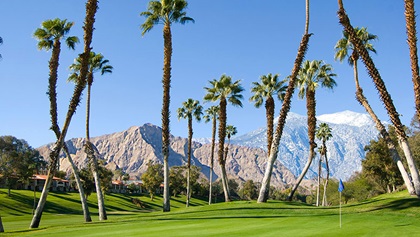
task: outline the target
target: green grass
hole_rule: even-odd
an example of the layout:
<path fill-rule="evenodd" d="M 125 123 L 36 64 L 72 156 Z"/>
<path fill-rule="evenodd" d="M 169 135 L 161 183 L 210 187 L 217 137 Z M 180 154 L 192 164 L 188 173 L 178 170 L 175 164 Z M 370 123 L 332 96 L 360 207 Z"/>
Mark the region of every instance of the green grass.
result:
<path fill-rule="evenodd" d="M 0 211 L 6 232 L 0 235 L 9 236 L 180 236 L 420 236 L 420 200 L 409 196 L 404 192 L 388 195 L 384 195 L 356 204 L 342 205 L 342 228 L 339 227 L 339 207 L 322 208 L 294 202 L 271 201 L 265 204 L 241 201 L 229 203 L 219 203 L 208 206 L 205 201 L 194 199 L 191 207 L 185 208 L 184 197 L 171 200 L 172 210 L 168 213 L 161 212 L 162 199 L 158 197 L 153 203 L 148 197 L 140 197 L 146 208 L 139 208 L 130 202 L 131 198 L 123 195 L 107 195 L 106 199 L 108 215 L 108 221 L 99 222 L 97 218 L 97 210 L 95 206 L 95 196 L 90 197 L 89 201 L 93 219 L 93 223 L 83 223 L 83 218 L 78 201 L 78 194 L 51 194 L 48 199 L 47 209 L 42 218 L 40 228 L 32 230 L 28 228 L 31 218 L 33 193 L 26 191 L 13 191 L 12 198 L 7 198 L 5 192 L 0 190 Z"/>

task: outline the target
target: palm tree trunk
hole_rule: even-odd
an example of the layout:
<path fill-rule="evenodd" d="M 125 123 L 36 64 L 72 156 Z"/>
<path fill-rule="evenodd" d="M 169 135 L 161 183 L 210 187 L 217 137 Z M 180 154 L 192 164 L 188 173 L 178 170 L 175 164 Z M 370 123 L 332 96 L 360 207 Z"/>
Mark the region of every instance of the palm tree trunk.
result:
<path fill-rule="evenodd" d="M 93 81 L 93 73 L 89 71 L 88 76 L 87 98 L 86 105 L 86 138 L 85 151 L 92 165 L 91 167 L 93 176 L 95 181 L 95 186 L 97 195 L 98 203 L 99 220 L 107 220 L 107 216 L 105 206 L 104 196 L 101 187 L 100 182 L 98 162 L 97 158 L 95 154 L 93 145 L 90 141 L 89 129 L 90 119 L 90 107 L 91 89 L 91 85 Z"/>
<path fill-rule="evenodd" d="M 358 75 L 357 64 L 357 60 L 354 60 L 354 74 L 356 86 L 356 98 L 358 102 L 362 105 L 373 120 L 377 129 L 385 141 L 390 152 L 391 156 L 393 160 L 396 164 L 401 174 L 408 191 L 410 195 L 414 195 L 415 191 L 413 185 L 405 168 L 403 164 L 395 146 L 390 137 L 390 136 L 385 127 L 377 116 L 374 112 L 363 93 L 363 89 L 359 86 Z"/>
<path fill-rule="evenodd" d="M 84 88 L 84 84 L 83 82 L 86 77 L 88 69 L 88 62 L 89 56 L 91 49 L 90 47 L 92 39 L 93 31 L 93 27 L 95 20 L 95 16 L 97 9 L 97 0 L 88 0 L 86 7 L 86 14 L 84 30 L 85 31 L 84 40 L 85 43 L 84 52 L 81 56 L 81 68 L 79 78 L 74 91 L 69 107 L 66 117 L 62 132 L 59 139 L 56 142 L 50 154 L 50 162 L 54 163 L 51 164 L 48 170 L 48 176 L 39 200 L 38 205 L 36 209 L 32 220 L 29 228 L 38 228 L 41 220 L 43 210 L 48 194 L 50 186 L 52 182 L 52 178 L 55 172 L 56 163 L 58 159 L 60 150 L 63 146 L 65 137 L 71 121 L 72 117 L 74 114 L 80 101 L 80 97 Z"/>
<path fill-rule="evenodd" d="M 417 116 L 420 120 L 420 83 L 419 68 L 417 50 L 417 38 L 415 12 L 414 4 L 414 0 L 405 0 L 405 13 L 406 21 L 407 41 L 410 51 L 410 57 L 412 73 L 412 78 L 414 89 L 416 109 Z"/>
<path fill-rule="evenodd" d="M 369 76 L 371 77 L 390 118 L 395 128 L 400 145 L 403 150 L 410 170 L 415 191 L 416 195 L 420 197 L 420 181 L 419 172 L 412 157 L 405 132 L 404 127 L 400 120 L 399 115 L 392 101 L 392 99 L 386 88 L 386 87 L 375 65 L 372 60 L 367 51 L 363 46 L 359 38 L 355 35 L 354 28 L 353 28 L 340 0 L 339 2 L 340 8 L 338 12 L 340 24 L 342 24 L 345 30 L 348 34 L 351 42 L 354 46 L 358 53 L 362 59 L 368 71 Z"/>
<path fill-rule="evenodd" d="M 314 91 L 307 89 L 306 92 L 307 107 L 308 119 L 307 117 L 308 123 L 308 129 L 309 145 L 310 147 L 308 160 L 303 169 L 301 174 L 300 174 L 287 199 L 288 201 L 292 201 L 293 196 L 300 184 L 309 169 L 310 165 L 311 165 L 315 155 L 315 150 L 316 146 L 315 139 L 316 119 L 315 112 L 316 103 L 315 98 L 315 91 Z"/>
<path fill-rule="evenodd" d="M 88 206 L 87 199 L 85 195 L 82 183 L 80 178 L 78 169 L 74 162 L 73 161 L 68 150 L 68 148 L 65 143 L 63 146 L 63 149 L 67 157 L 70 164 L 71 164 L 71 168 L 76 182 L 82 206 L 82 210 L 84 215 L 85 222 L 92 222 L 91 215 L 90 217 L 90 212 Z"/>
<path fill-rule="evenodd" d="M 171 73 L 171 68 L 172 46 L 172 40 L 171 31 L 169 23 L 165 23 L 163 31 L 164 43 L 164 55 L 163 78 L 163 94 L 162 117 L 162 150 L 164 161 L 164 191 L 163 200 L 164 198 L 163 207 L 163 212 L 170 212 L 170 202 L 169 179 L 169 166 L 168 162 L 170 141 L 169 139 L 170 133 L 169 122 L 170 124 L 170 113 L 169 109 L 170 103 L 170 95 Z"/>
<path fill-rule="evenodd" d="M 225 198 L 225 202 L 229 202 L 230 200 L 229 190 L 227 186 L 227 177 L 225 165 L 226 163 L 226 157 L 224 157 L 224 142 L 226 134 L 226 108 L 227 102 L 225 98 L 221 98 L 220 100 L 219 123 L 219 129 L 218 134 L 219 138 L 219 142 L 218 147 L 219 145 L 218 155 L 219 163 L 221 167 L 222 173 L 222 182 Z"/>
<path fill-rule="evenodd" d="M 321 155 L 319 160 L 318 167 L 318 176 L 317 183 L 318 183 L 317 187 L 316 206 L 319 206 L 320 196 L 320 191 L 321 175 L 321 170 L 322 172 L 321 166 L 322 162 L 322 158 Z"/>
<path fill-rule="evenodd" d="M 278 148 L 284 127 L 286 122 L 286 118 L 291 106 L 291 101 L 294 91 L 295 87 L 296 77 L 301 66 L 304 57 L 307 51 L 309 39 L 312 34 L 307 34 L 306 29 L 299 47 L 297 55 L 291 75 L 288 87 L 285 95 L 277 125 L 272 144 L 271 150 L 268 159 L 265 172 L 261 186 L 258 199 L 258 203 L 266 202 L 268 198 L 269 194 L 270 182 L 274 164 L 277 158 L 278 154 Z"/>
<path fill-rule="evenodd" d="M 210 170 L 209 191 L 209 205 L 210 205 L 212 201 L 211 202 L 212 196 L 212 187 L 213 175 L 214 157 L 215 142 L 216 128 L 216 119 L 214 116 L 212 123 L 212 137 L 211 154 L 210 166 Z"/>
<path fill-rule="evenodd" d="M 329 179 L 329 165 L 327 155 L 327 153 L 325 153 L 326 173 L 327 171 L 326 178 L 324 185 L 324 190 L 322 202 L 322 206 L 326 206 L 328 205 L 327 198 L 327 190 Z M 325 148 L 325 143 L 324 146 Z"/>
<path fill-rule="evenodd" d="M 43 211 L 46 201 L 56 169 L 55 168 L 59 153 L 61 149 L 60 150 L 59 140 L 54 146 L 54 147 L 49 156 L 51 164 L 50 162 L 48 169 L 47 177 L 40 197 L 38 203 L 36 210 L 35 210 L 33 218 L 30 225 L 30 228 L 38 228 L 40 223 Z"/>
<path fill-rule="evenodd" d="M 274 119 L 275 105 L 274 100 L 272 97 L 268 97 L 265 104 L 266 111 L 267 125 L 267 151 L 268 157 L 270 154 L 273 137 L 274 123 Z"/>
<path fill-rule="evenodd" d="M 187 172 L 187 196 L 186 207 L 189 207 L 191 193 L 190 186 L 190 182 L 191 158 L 191 146 L 193 133 L 192 124 L 192 117 L 189 117 L 188 120 L 188 155 Z"/>

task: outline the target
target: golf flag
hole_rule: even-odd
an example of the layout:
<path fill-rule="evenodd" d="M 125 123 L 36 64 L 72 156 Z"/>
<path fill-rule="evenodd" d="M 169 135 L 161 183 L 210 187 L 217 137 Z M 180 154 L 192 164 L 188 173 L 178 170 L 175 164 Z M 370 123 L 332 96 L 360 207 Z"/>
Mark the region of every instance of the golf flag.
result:
<path fill-rule="evenodd" d="M 340 179 L 339 183 L 338 190 L 340 193 L 344 190 L 344 186 L 342 180 Z"/>

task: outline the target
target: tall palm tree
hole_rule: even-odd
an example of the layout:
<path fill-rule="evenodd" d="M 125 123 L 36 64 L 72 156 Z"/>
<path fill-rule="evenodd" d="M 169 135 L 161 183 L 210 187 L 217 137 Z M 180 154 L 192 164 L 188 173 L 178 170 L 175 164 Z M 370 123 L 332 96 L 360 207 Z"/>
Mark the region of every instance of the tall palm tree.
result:
<path fill-rule="evenodd" d="M 274 126 L 275 102 L 274 98 L 276 95 L 278 100 L 283 101 L 287 87 L 286 83 L 287 79 L 280 81 L 278 80 L 279 74 L 272 75 L 270 72 L 268 75 L 264 75 L 260 77 L 261 83 L 257 82 L 253 82 L 251 90 L 254 94 L 250 97 L 250 101 L 254 101 L 255 107 L 259 108 L 263 103 L 265 98 L 266 117 L 267 123 L 267 153 L 269 157 L 272 145 Z M 269 188 L 265 191 L 269 192 Z M 265 194 L 268 196 L 269 193 Z M 270 180 L 267 181 L 270 182 Z"/>
<path fill-rule="evenodd" d="M 365 109 L 371 117 L 375 123 L 376 127 L 381 135 L 384 139 L 387 145 L 394 162 L 396 163 L 402 176 L 408 191 L 411 195 L 415 193 L 414 188 L 406 170 L 401 160 L 400 156 L 385 127 L 380 120 L 371 107 L 366 97 L 364 96 L 362 87 L 360 85 L 358 77 L 358 61 L 360 57 L 356 49 L 355 51 L 353 44 L 350 41 L 349 34 L 343 31 L 343 37 L 337 43 L 335 47 L 335 59 L 341 62 L 347 57 L 349 65 L 353 66 L 354 77 L 356 88 L 356 99 Z M 376 53 L 376 52 L 371 41 L 376 40 L 378 36 L 368 33 L 367 29 L 363 27 L 361 28 L 357 27 L 354 29 L 357 37 L 361 40 L 361 42 L 366 49 L 371 52 Z"/>
<path fill-rule="evenodd" d="M 86 110 L 86 136 L 85 151 L 92 166 L 92 173 L 94 178 L 98 202 L 99 218 L 101 220 L 106 220 L 107 218 L 105 207 L 104 198 L 101 187 L 100 182 L 98 162 L 96 155 L 95 155 L 93 145 L 90 141 L 90 131 L 89 127 L 90 123 L 90 112 L 91 90 L 92 85 L 94 81 L 94 73 L 99 72 L 103 75 L 106 73 L 112 73 L 113 67 L 109 64 L 109 60 L 105 59 L 101 53 L 97 54 L 91 51 L 89 57 L 89 61 L 87 77 L 85 81 L 87 87 Z M 73 82 L 77 82 L 79 74 L 81 67 L 81 59 L 79 56 L 69 68 L 73 71 L 68 80 Z"/>
<path fill-rule="evenodd" d="M 321 123 L 316 131 L 316 136 L 318 139 L 322 141 L 322 145 L 319 148 L 320 157 L 323 157 L 325 158 L 326 170 L 326 179 L 324 185 L 324 190 L 323 197 L 322 206 L 325 206 L 327 203 L 326 191 L 327 189 L 329 178 L 329 167 L 327 155 L 327 148 L 326 143 L 332 136 L 331 129 L 328 124 L 324 123 Z M 318 188 L 317 203 L 317 207 L 319 204 L 319 189 L 321 172 L 320 171 L 321 169 L 319 165 L 318 182 Z M 320 162 L 322 159 L 320 158 Z"/>
<path fill-rule="evenodd" d="M 414 89 L 416 109 L 417 117 L 420 118 L 420 80 L 418 59 L 417 46 L 417 42 L 416 19 L 416 15 L 414 5 L 414 0 L 404 0 L 405 6 L 406 27 L 407 37 L 407 41 L 409 46 L 410 52 L 410 57 L 412 73 L 412 78 Z"/>
<path fill-rule="evenodd" d="M 240 83 L 240 80 L 233 82 L 231 77 L 223 74 L 219 80 L 214 79 L 210 81 L 211 87 L 203 87 L 208 92 L 204 97 L 204 101 L 219 101 L 219 124 L 218 135 L 219 139 L 218 148 L 218 160 L 221 167 L 222 173 L 222 181 L 225 198 L 225 202 L 230 202 L 230 196 L 227 183 L 228 183 L 225 165 L 226 163 L 226 158 L 224 155 L 224 142 L 226 134 L 227 108 L 227 101 L 234 106 L 238 106 L 242 107 L 242 101 L 243 97 L 241 93 L 244 90 Z"/>
<path fill-rule="evenodd" d="M 270 154 L 267 161 L 266 168 L 260 190 L 258 199 L 258 203 L 266 202 L 268 198 L 269 194 L 270 182 L 274 164 L 277 158 L 278 154 L 278 148 L 283 131 L 286 121 L 287 115 L 290 110 L 291 105 L 291 101 L 295 88 L 295 84 L 297 75 L 300 68 L 303 60 L 308 48 L 308 44 L 311 34 L 308 33 L 309 29 L 309 0 L 306 0 L 306 13 L 305 30 L 300 43 L 297 54 L 292 71 L 289 78 L 289 84 L 286 91 L 277 124 L 272 143 Z"/>
<path fill-rule="evenodd" d="M 187 196 L 186 207 L 189 207 L 191 193 L 190 186 L 190 179 L 191 173 L 190 175 L 191 167 L 191 149 L 193 133 L 192 123 L 194 117 L 197 121 L 201 121 L 202 112 L 203 108 L 200 104 L 198 100 L 194 100 L 190 98 L 186 101 L 182 103 L 182 107 L 178 108 L 177 112 L 178 118 L 179 119 L 183 118 L 188 120 L 188 150 L 187 154 L 188 158 L 187 167 Z"/>
<path fill-rule="evenodd" d="M 278 100 L 283 101 L 283 100 L 287 87 L 285 84 L 287 80 L 278 81 L 279 74 L 272 75 L 270 72 L 268 75 L 264 75 L 260 77 L 261 83 L 257 82 L 253 82 L 251 90 L 254 94 L 250 97 L 250 101 L 253 101 L 256 108 L 258 108 L 262 105 L 265 99 L 266 116 L 267 124 L 267 148 L 268 156 L 270 153 L 272 140 L 273 138 L 274 123 L 275 103 L 274 97 L 276 96 Z"/>
<path fill-rule="evenodd" d="M 63 148 L 65 137 L 67 133 L 72 117 L 76 111 L 77 107 L 80 102 L 80 98 L 84 88 L 85 83 L 84 82 L 87 75 L 88 69 L 88 62 L 89 56 L 91 49 L 91 45 L 95 19 L 95 15 L 98 7 L 98 0 L 88 0 L 86 6 L 86 14 L 84 26 L 84 51 L 82 54 L 82 60 L 80 73 L 78 81 L 76 85 L 71 99 L 62 131 L 59 137 L 54 145 L 52 150 L 50 153 L 49 158 L 52 163 L 49 165 L 47 178 L 36 209 L 29 228 L 38 228 L 46 201 L 48 195 L 49 189 L 51 185 L 56 165 L 55 163 L 58 159 L 60 150 Z"/>
<path fill-rule="evenodd" d="M 381 76 L 369 54 L 367 49 L 363 46 L 363 42 L 359 39 L 355 33 L 353 26 L 352 26 L 343 6 L 342 0 L 339 0 L 339 8 L 338 15 L 340 24 L 342 25 L 345 31 L 349 36 L 350 42 L 351 42 L 363 61 L 370 77 L 371 77 L 374 84 L 391 120 L 395 128 L 399 142 L 400 146 L 404 152 L 411 175 L 414 188 L 416 195 L 420 197 L 420 178 L 419 171 L 414 161 L 404 128 L 404 125 L 400 122 L 399 114 L 396 109 L 393 103 L 391 96 L 388 92 L 384 82 L 381 77 Z"/>
<path fill-rule="evenodd" d="M 210 121 L 212 121 L 212 137 L 211 150 L 210 165 L 209 184 L 209 205 L 211 204 L 212 192 L 213 173 L 214 159 L 215 141 L 216 131 L 216 127 L 218 118 L 219 110 L 220 110 L 218 106 L 212 106 L 205 110 L 206 115 L 203 117 L 206 123 Z"/>
<path fill-rule="evenodd" d="M 307 119 L 308 126 L 309 148 L 309 155 L 308 160 L 291 191 L 288 197 L 289 202 L 291 200 L 300 183 L 306 174 L 314 158 L 316 145 L 315 141 L 316 119 L 316 104 L 315 95 L 316 89 L 320 86 L 331 89 L 337 84 L 333 78 L 337 75 L 332 72 L 333 69 L 330 64 L 326 64 L 322 61 L 318 60 L 308 61 L 307 59 L 303 64 L 298 76 L 297 86 L 299 90 L 299 97 L 303 99 L 306 95 Z"/>
<path fill-rule="evenodd" d="M 171 67 L 172 49 L 172 38 L 171 27 L 172 23 L 179 23 L 184 24 L 187 22 L 195 22 L 192 18 L 186 16 L 185 10 L 188 4 L 186 0 L 162 0 L 158 1 L 150 1 L 148 7 L 148 11 L 140 13 L 141 16 L 145 16 L 146 18 L 145 22 L 141 25 L 142 31 L 142 35 L 151 30 L 156 24 L 163 24 L 164 52 L 163 79 L 162 78 L 163 88 L 162 122 L 162 152 L 164 160 L 164 196 L 163 211 L 166 212 L 170 211 L 169 173 L 169 166 L 168 161 L 170 141 L 169 142 L 170 133 L 170 129 L 169 125 L 170 121 L 170 114 L 169 110 L 170 102 Z"/>
<path fill-rule="evenodd" d="M 74 50 L 75 46 L 80 40 L 74 36 L 67 37 L 74 22 L 67 22 L 67 20 L 61 20 L 57 18 L 52 20 L 47 20 L 41 23 L 41 27 L 34 32 L 34 36 L 38 41 L 38 49 L 52 50 L 52 54 L 49 63 L 49 86 L 48 91 L 50 106 L 51 128 L 55 134 L 57 139 L 60 137 L 61 133 L 58 123 L 57 98 L 56 86 L 58 78 L 58 74 L 59 58 L 61 50 L 61 40 L 65 40 L 65 43 L 69 48 Z M 64 143 L 63 149 L 66 156 L 70 163 L 78 186 L 84 217 L 86 222 L 91 222 L 91 218 L 83 188 L 80 178 L 78 174 L 78 170 L 71 157 L 65 144 Z M 56 163 L 56 170 L 59 170 L 59 160 L 57 157 L 57 161 L 51 161 L 51 163 Z"/>

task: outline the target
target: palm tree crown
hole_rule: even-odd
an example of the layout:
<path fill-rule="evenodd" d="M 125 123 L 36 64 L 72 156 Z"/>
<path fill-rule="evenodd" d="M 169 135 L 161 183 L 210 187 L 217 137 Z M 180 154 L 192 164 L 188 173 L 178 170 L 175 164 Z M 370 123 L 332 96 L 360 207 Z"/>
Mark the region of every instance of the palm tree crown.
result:
<path fill-rule="evenodd" d="M 348 33 L 345 31 L 343 31 L 343 38 L 342 38 L 336 43 L 335 48 L 335 59 L 341 62 L 347 57 L 348 57 L 348 62 L 352 67 L 355 61 L 359 59 L 359 56 L 353 45 L 350 41 Z M 366 27 L 357 27 L 354 29 L 358 38 L 359 38 L 366 49 L 371 52 L 376 53 L 376 51 L 371 42 L 373 40 L 377 40 L 378 38 L 377 36 L 368 32 Z M 351 50 L 351 52 L 348 51 Z"/>
<path fill-rule="evenodd" d="M 194 19 L 186 16 L 186 12 L 184 12 L 188 5 L 187 1 L 183 0 L 162 0 L 160 1 L 150 1 L 148 7 L 148 11 L 140 13 L 141 16 L 145 16 L 146 20 L 141 26 L 142 30 L 143 28 L 142 35 L 143 35 L 149 31 L 157 24 L 170 24 L 174 22 L 184 24 L 188 22 L 194 22 Z"/>
<path fill-rule="evenodd" d="M 235 126 L 231 125 L 227 125 L 226 128 L 226 135 L 229 140 L 232 136 L 233 136 L 237 134 L 237 128 Z"/>
<path fill-rule="evenodd" d="M 316 137 L 320 140 L 321 140 L 323 144 L 320 148 L 320 151 L 321 155 L 325 155 L 326 151 L 326 147 L 324 147 L 324 145 L 332 136 L 331 129 L 328 124 L 324 123 L 321 123 L 316 131 Z"/>
<path fill-rule="evenodd" d="M 59 41 L 67 35 L 74 24 L 74 22 L 67 22 L 67 20 L 61 20 L 58 18 L 50 20 L 42 21 L 41 27 L 36 30 L 34 34 L 34 37 L 39 40 L 38 45 L 38 49 L 44 49 L 48 50 L 52 49 L 55 41 Z M 66 45 L 71 49 L 75 49 L 75 44 L 79 42 L 79 40 L 75 35 L 70 37 L 66 37 Z"/>
<path fill-rule="evenodd" d="M 100 53 L 96 54 L 95 52 L 90 52 L 88 68 L 88 79 L 86 82 L 90 85 L 92 85 L 93 81 L 93 74 L 100 71 L 101 75 L 103 75 L 106 73 L 112 73 L 114 67 L 109 64 L 109 60 L 104 58 L 104 56 Z M 81 67 L 81 59 L 79 56 L 72 65 L 68 68 L 74 72 L 69 76 L 68 81 L 77 82 L 78 76 L 78 72 L 80 71 Z"/>
<path fill-rule="evenodd" d="M 285 84 L 287 80 L 285 80 L 279 81 L 278 76 L 279 78 L 279 74 L 272 75 L 270 72 L 268 75 L 264 75 L 260 77 L 261 81 L 261 83 L 257 82 L 252 82 L 253 86 L 250 91 L 254 93 L 254 94 L 250 99 L 250 101 L 254 101 L 255 103 L 255 107 L 259 108 L 262 104 L 265 98 L 266 99 L 271 98 L 276 95 L 278 100 L 282 101 L 284 97 L 287 87 Z"/>
<path fill-rule="evenodd" d="M 219 107 L 217 106 L 211 106 L 205 110 L 205 116 L 204 114 L 203 118 L 206 123 L 211 121 L 214 117 L 214 119 L 218 119 Z"/>
<path fill-rule="evenodd" d="M 228 100 L 232 105 L 242 107 L 242 103 L 243 95 L 240 93 L 244 90 L 240 83 L 240 79 L 232 83 L 232 78 L 226 75 L 222 75 L 219 81 L 215 79 L 209 82 L 213 87 L 205 87 L 208 93 L 205 95 L 204 100 L 207 101 L 213 101 Z"/>
<path fill-rule="evenodd" d="M 314 92 L 321 83 L 322 88 L 323 87 L 331 89 L 336 85 L 336 81 L 332 78 L 336 76 L 336 74 L 332 72 L 332 67 L 330 64 L 326 64 L 322 61 L 318 60 L 309 61 L 303 62 L 303 66 L 299 72 L 297 80 L 297 87 L 300 89 L 298 94 L 300 98 L 303 98 L 307 91 Z"/>
<path fill-rule="evenodd" d="M 190 98 L 188 100 L 182 103 L 183 106 L 179 108 L 178 109 L 177 111 L 178 119 L 182 119 L 180 118 L 187 119 L 194 118 L 198 121 L 201 121 L 201 117 L 203 113 L 203 111 L 202 113 L 203 108 L 200 104 L 198 100 L 194 100 Z"/>

